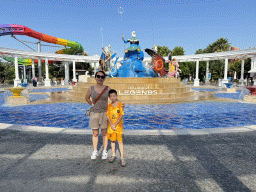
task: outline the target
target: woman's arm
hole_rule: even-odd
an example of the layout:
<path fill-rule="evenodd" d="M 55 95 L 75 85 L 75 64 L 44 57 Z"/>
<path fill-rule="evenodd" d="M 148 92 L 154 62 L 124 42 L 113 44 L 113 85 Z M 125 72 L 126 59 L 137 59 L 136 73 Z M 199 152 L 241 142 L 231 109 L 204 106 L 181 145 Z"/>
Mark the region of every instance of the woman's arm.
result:
<path fill-rule="evenodd" d="M 93 104 L 90 98 L 91 96 L 91 87 L 90 87 L 87 92 L 86 96 L 85 97 L 86 102 L 87 101 L 89 105 L 93 105 Z"/>

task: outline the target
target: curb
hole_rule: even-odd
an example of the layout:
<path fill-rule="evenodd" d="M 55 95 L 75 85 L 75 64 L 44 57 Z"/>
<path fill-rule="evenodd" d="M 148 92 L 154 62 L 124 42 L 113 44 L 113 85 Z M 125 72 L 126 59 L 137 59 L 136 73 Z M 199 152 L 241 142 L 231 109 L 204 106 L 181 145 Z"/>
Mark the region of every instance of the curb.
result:
<path fill-rule="evenodd" d="M 124 130 L 124 135 L 143 135 L 141 136 L 151 135 L 203 135 L 215 134 L 228 133 L 239 133 L 256 131 L 256 125 L 251 125 L 247 126 L 238 127 L 220 128 L 215 128 L 191 129 L 187 129 L 165 130 Z M 0 123 L 0 130 L 12 130 L 28 132 L 48 133 L 57 134 L 76 134 L 91 135 L 93 130 L 89 129 L 77 129 L 63 128 L 51 127 L 33 126 L 25 125 Z"/>

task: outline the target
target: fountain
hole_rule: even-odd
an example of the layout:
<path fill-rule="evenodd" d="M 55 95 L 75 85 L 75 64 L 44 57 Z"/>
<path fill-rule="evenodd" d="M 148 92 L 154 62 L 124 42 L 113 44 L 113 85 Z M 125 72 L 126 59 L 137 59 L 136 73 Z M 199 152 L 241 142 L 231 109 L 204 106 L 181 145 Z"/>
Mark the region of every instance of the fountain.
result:
<path fill-rule="evenodd" d="M 25 105 L 29 103 L 30 101 L 28 96 L 26 95 L 29 95 L 25 93 L 26 89 L 25 87 L 16 87 L 8 89 L 9 90 L 12 92 L 13 96 L 8 96 L 6 102 L 7 100 L 7 105 L 15 106 L 16 105 Z M 21 94 L 22 92 L 22 96 Z"/>
<path fill-rule="evenodd" d="M 250 93 L 246 95 L 245 95 L 243 99 L 244 102 L 256 103 L 256 87 L 254 86 L 248 87 L 250 86 L 245 86 L 244 88 Z"/>
<path fill-rule="evenodd" d="M 116 62 L 112 72 L 108 72 L 109 76 L 105 81 L 105 85 L 117 90 L 119 97 L 121 101 L 127 104 L 166 104 L 170 103 L 177 102 L 189 101 L 193 99 L 194 93 L 184 82 L 181 82 L 179 78 L 169 77 L 161 72 L 161 77 L 157 77 L 157 73 L 152 68 L 160 69 L 159 64 L 165 65 L 163 62 L 153 62 L 153 64 L 157 66 L 151 68 L 147 66 L 142 62 L 144 58 L 144 54 L 139 45 L 139 41 L 136 37 L 135 32 L 132 32 L 132 37 L 126 41 L 123 39 L 125 43 L 130 42 L 130 46 L 125 51 L 124 60 L 121 61 L 122 66 L 117 70 Z M 96 84 L 95 78 L 89 78 L 87 82 L 78 82 L 76 87 L 72 88 L 74 89 L 72 95 L 73 100 L 77 102 L 86 102 L 84 98 L 88 88 Z"/>
<path fill-rule="evenodd" d="M 18 97 L 22 97 L 21 94 L 21 92 L 26 88 L 22 87 L 17 87 L 8 89 L 9 90 L 13 93 L 13 97 L 15 98 Z"/>
<path fill-rule="evenodd" d="M 225 91 L 228 93 L 236 93 L 236 88 L 231 87 L 234 85 L 231 83 L 224 83 L 226 86 L 226 88 L 221 89 Z"/>

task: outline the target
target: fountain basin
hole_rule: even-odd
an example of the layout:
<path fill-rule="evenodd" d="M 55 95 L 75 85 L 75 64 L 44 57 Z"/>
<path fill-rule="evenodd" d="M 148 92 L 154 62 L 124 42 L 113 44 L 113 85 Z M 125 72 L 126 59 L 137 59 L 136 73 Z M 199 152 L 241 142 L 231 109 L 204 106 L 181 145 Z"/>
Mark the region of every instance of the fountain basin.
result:
<path fill-rule="evenodd" d="M 7 97 L 7 105 L 13 106 L 20 105 L 25 105 L 29 104 L 30 101 L 29 98 L 22 96 L 21 97 L 21 92 L 25 89 L 27 88 L 24 87 L 16 87 L 8 89 L 9 90 L 12 92 L 13 96 L 11 96 Z"/>
<path fill-rule="evenodd" d="M 223 92 L 224 91 L 227 93 L 236 93 L 236 88 L 232 88 L 232 85 L 234 84 L 230 83 L 224 83 L 226 86 L 226 88 L 223 88 Z"/>
<path fill-rule="evenodd" d="M 30 103 L 30 102 L 29 98 L 27 98 L 23 96 L 15 96 L 17 97 L 13 96 L 9 96 L 8 98 L 7 96 L 7 105 L 13 106 L 22 105 L 26 105 Z"/>
<path fill-rule="evenodd" d="M 23 87 L 17 87 L 8 89 L 9 90 L 13 93 L 13 97 L 24 97 L 22 96 L 21 96 L 21 92 L 26 88 Z"/>

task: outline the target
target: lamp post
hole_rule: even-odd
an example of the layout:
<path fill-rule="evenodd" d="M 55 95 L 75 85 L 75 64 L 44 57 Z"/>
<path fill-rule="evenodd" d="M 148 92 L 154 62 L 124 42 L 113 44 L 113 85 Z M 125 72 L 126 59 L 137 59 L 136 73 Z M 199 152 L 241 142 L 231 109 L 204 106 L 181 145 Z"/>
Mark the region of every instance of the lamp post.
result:
<path fill-rule="evenodd" d="M 122 15 L 124 12 L 123 8 L 121 7 L 119 7 L 118 9 L 118 13 L 122 16 L 121 17 L 122 31 L 124 37 L 123 26 Z M 123 41 L 124 47 L 124 53 L 125 51 L 125 44 Z"/>
<path fill-rule="evenodd" d="M 103 47 L 103 32 L 102 34 L 103 28 L 101 28 L 100 31 L 101 31 L 102 39 L 102 49 Z"/>

